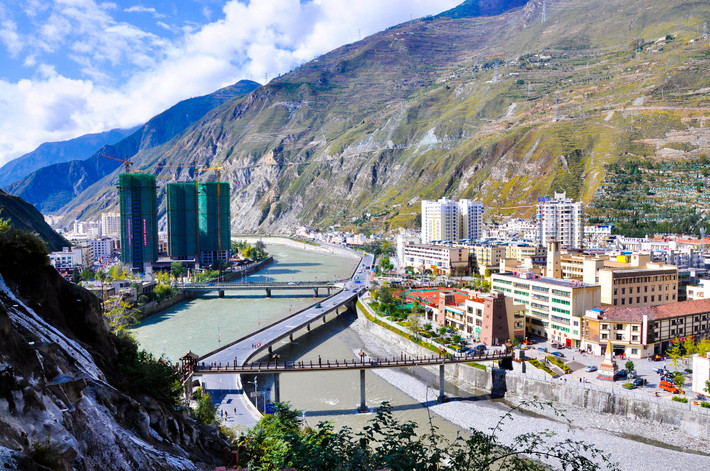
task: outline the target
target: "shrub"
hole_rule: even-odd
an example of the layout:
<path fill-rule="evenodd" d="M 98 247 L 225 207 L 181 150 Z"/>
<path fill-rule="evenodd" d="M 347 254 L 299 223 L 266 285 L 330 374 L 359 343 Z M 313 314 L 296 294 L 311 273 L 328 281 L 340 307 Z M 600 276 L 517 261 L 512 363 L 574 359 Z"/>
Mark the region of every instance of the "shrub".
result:
<path fill-rule="evenodd" d="M 537 368 L 542 370 L 554 377 L 556 375 L 550 368 L 543 364 L 538 360 L 534 359 L 528 361 L 528 363 L 532 365 Z"/>
<path fill-rule="evenodd" d="M 124 331 L 114 335 L 114 342 L 118 351 L 119 372 L 125 378 L 128 392 L 143 392 L 151 395 L 160 401 L 172 406 L 178 406 L 181 392 L 181 387 L 178 374 L 170 362 L 161 357 L 157 359 L 151 354 L 143 350 L 138 351 L 138 342 L 130 335 Z"/>
<path fill-rule="evenodd" d="M 550 363 L 554 364 L 559 367 L 567 374 L 571 372 L 571 368 L 560 359 L 557 357 L 553 355 L 549 355 L 545 357 Z"/>
<path fill-rule="evenodd" d="M 687 403 L 688 401 L 688 399 L 684 397 L 674 396 L 672 398 L 673 401 L 684 403 Z"/>
<path fill-rule="evenodd" d="M 47 249 L 43 241 L 37 236 L 26 231 L 11 228 L 0 231 L 0 273 L 7 279 L 12 279 L 20 282 L 32 280 L 41 269 L 49 263 L 49 259 Z"/>
<path fill-rule="evenodd" d="M 700 403 L 700 406 L 704 408 L 710 408 L 710 402 L 706 401 L 704 401 Z"/>
<path fill-rule="evenodd" d="M 206 425 L 211 425 L 217 423 L 216 408 L 212 402 L 209 393 L 201 388 L 196 388 L 195 393 L 197 404 L 195 411 L 195 418 L 200 422 Z"/>

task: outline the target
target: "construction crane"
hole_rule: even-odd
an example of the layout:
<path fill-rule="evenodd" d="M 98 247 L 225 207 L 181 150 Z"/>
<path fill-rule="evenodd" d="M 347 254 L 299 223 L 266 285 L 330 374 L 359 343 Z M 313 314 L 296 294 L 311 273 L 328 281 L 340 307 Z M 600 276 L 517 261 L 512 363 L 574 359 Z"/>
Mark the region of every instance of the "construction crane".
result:
<path fill-rule="evenodd" d="M 197 172 L 200 172 L 214 170 L 216 173 L 216 178 L 218 183 L 220 180 L 220 174 L 221 170 L 223 167 L 218 164 L 217 165 L 216 167 L 208 167 L 206 166 L 197 168 Z"/>
<path fill-rule="evenodd" d="M 103 157 L 118 161 L 123 162 L 125 166 L 125 173 L 133 173 L 130 169 L 133 163 L 129 160 L 111 156 L 104 154 L 100 154 L 102 158 Z"/>

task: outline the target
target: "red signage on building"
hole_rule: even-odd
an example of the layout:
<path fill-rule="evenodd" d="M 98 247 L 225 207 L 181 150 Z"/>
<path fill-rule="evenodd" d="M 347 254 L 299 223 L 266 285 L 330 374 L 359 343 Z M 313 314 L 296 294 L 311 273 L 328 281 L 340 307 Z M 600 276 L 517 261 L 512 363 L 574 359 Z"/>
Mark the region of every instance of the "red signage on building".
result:
<path fill-rule="evenodd" d="M 143 220 L 143 236 L 144 246 L 147 246 L 147 229 L 146 227 L 147 225 L 145 217 Z"/>

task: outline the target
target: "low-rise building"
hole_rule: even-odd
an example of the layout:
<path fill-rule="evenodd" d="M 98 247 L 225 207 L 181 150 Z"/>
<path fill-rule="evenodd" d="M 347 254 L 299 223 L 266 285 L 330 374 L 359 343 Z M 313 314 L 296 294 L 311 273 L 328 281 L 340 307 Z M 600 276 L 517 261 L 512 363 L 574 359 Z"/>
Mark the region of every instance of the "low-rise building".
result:
<path fill-rule="evenodd" d="M 584 316 L 582 349 L 596 355 L 604 355 L 607 342 L 611 342 L 615 354 L 633 358 L 643 358 L 665 352 L 674 341 L 683 341 L 687 338 L 706 338 L 710 332 L 710 299 L 705 300 L 687 301 L 656 306 L 608 307 L 598 306 L 587 311 Z"/>
<path fill-rule="evenodd" d="M 600 287 L 574 280 L 565 280 L 547 277 L 525 272 L 492 274 L 492 289 L 513 297 L 515 303 L 526 305 L 526 335 L 539 336 L 570 347 L 579 348 L 582 338 L 581 333 L 580 320 L 586 311 L 600 303 Z"/>
<path fill-rule="evenodd" d="M 70 270 L 76 267 L 81 268 L 92 267 L 94 258 L 92 248 L 87 246 L 88 247 L 76 247 L 72 248 L 68 247 L 63 247 L 62 251 L 49 253 L 50 262 L 57 270 L 62 271 Z"/>
<path fill-rule="evenodd" d="M 644 268 L 621 269 L 617 268 L 605 268 L 598 271 L 598 279 L 601 286 L 601 303 L 613 306 L 648 306 L 678 302 L 678 268 L 671 265 L 649 264 Z"/>
<path fill-rule="evenodd" d="M 710 280 L 699 280 L 698 285 L 688 285 L 686 289 L 687 295 L 687 300 L 710 299 Z"/>
<path fill-rule="evenodd" d="M 403 247 L 404 255 L 404 267 L 411 267 L 415 270 L 421 273 L 428 269 L 437 274 L 451 274 L 452 268 L 459 267 L 468 266 L 469 262 L 469 250 L 464 247 L 456 247 L 433 245 L 410 244 Z"/>
<path fill-rule="evenodd" d="M 471 293 L 465 302 L 465 331 L 475 339 L 487 345 L 498 345 L 509 341 L 514 338 L 520 341 L 525 339 L 525 305 L 515 303 L 512 297 L 506 296 L 501 292 L 494 291 L 486 294 Z"/>

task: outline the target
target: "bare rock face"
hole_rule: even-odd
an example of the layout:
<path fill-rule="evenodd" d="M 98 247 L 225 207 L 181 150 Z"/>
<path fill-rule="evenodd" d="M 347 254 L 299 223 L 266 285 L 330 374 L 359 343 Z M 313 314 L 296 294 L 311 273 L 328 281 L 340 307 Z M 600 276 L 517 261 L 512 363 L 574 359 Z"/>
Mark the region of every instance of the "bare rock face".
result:
<path fill-rule="evenodd" d="M 121 391 L 122 381 L 116 361 L 117 353 L 100 312 L 98 301 L 90 293 L 63 280 L 50 266 L 29 282 L 19 283 L 0 277 L 0 432 L 0 468 L 31 470 L 87 470 L 100 469 L 123 470 L 172 470 L 213 469 L 220 456 L 224 441 L 214 429 L 207 428 L 147 395 L 132 397 Z"/>

